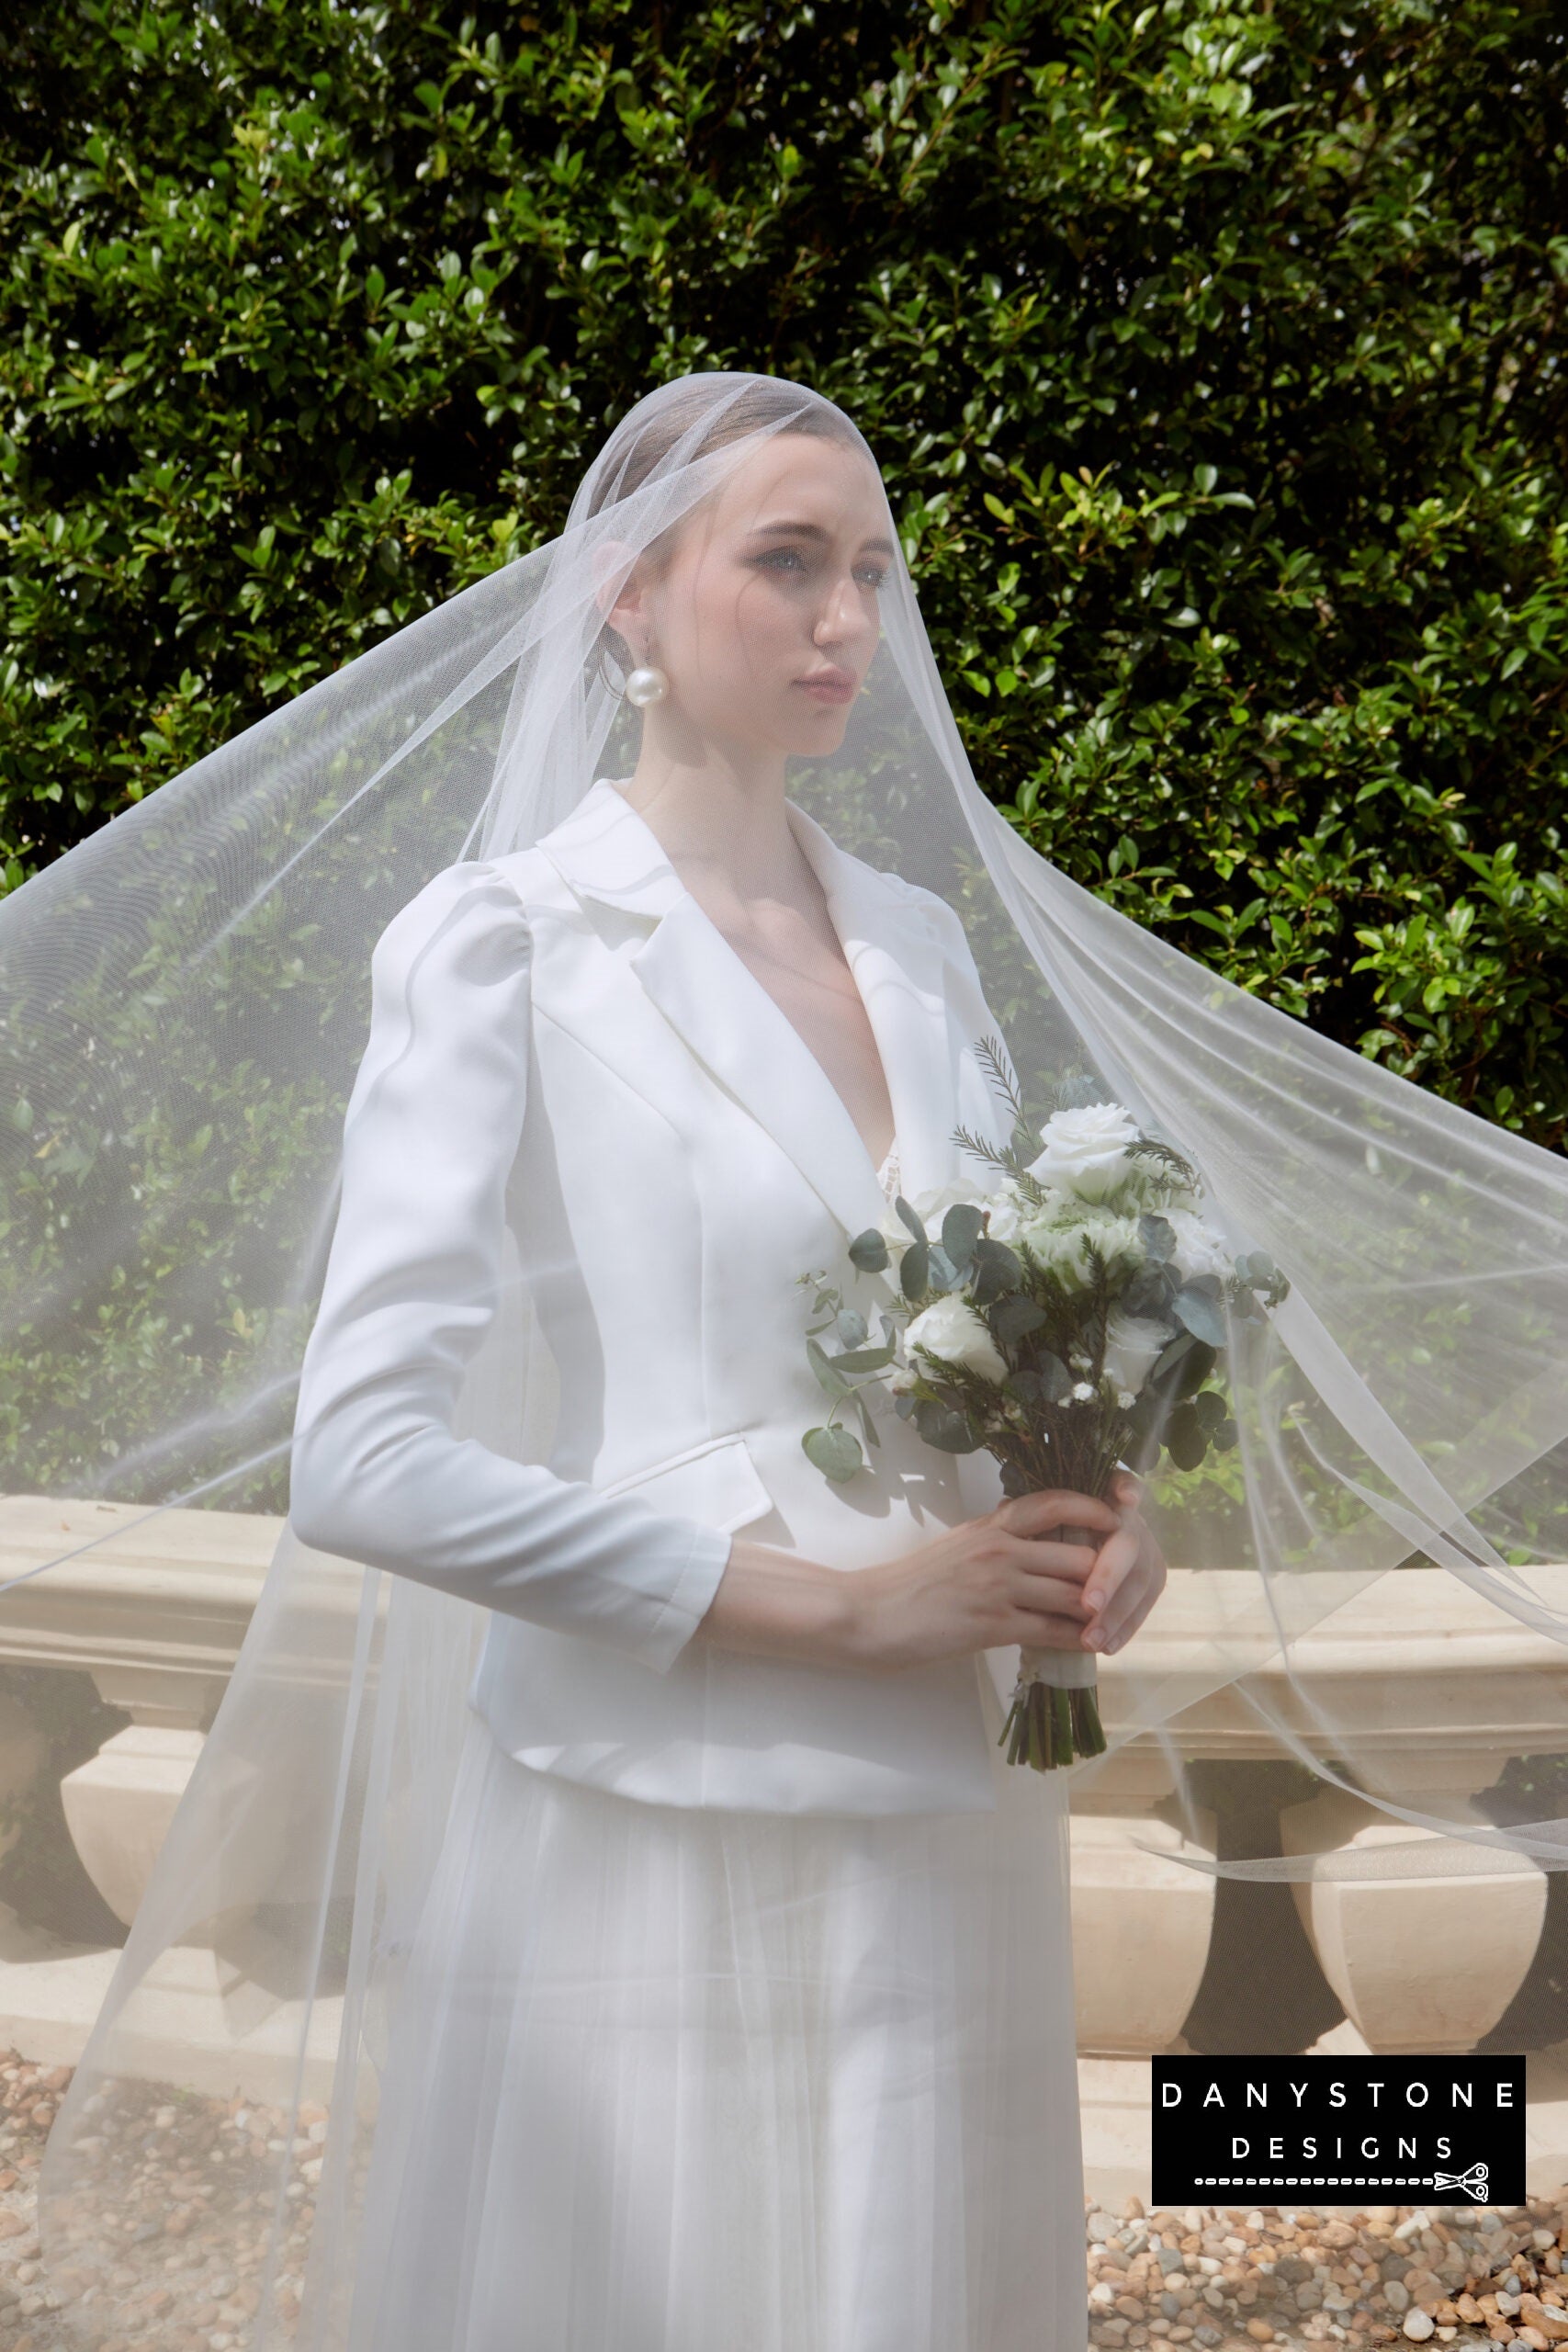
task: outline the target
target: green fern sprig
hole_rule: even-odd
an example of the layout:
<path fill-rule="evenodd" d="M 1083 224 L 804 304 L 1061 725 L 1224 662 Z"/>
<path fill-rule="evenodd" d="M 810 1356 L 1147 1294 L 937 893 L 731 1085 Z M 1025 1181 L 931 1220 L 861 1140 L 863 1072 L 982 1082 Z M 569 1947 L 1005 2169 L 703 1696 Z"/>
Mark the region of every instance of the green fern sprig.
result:
<path fill-rule="evenodd" d="M 1156 1139 L 1145 1137 L 1124 1147 L 1128 1157 L 1147 1157 L 1160 1164 L 1179 1182 L 1197 1190 L 1199 1181 L 1196 1171 L 1183 1155 L 1172 1147 Z"/>
<path fill-rule="evenodd" d="M 987 1065 L 998 1090 L 1012 1110 L 1018 1125 L 1027 1126 L 1028 1123 L 1021 1091 L 1011 1073 L 1004 1042 L 993 1034 L 981 1038 L 976 1048 L 977 1057 Z"/>
<path fill-rule="evenodd" d="M 961 1125 L 952 1131 L 952 1139 L 972 1156 L 1015 1174 L 1021 1172 L 1021 1164 L 1015 1148 L 998 1147 Z"/>

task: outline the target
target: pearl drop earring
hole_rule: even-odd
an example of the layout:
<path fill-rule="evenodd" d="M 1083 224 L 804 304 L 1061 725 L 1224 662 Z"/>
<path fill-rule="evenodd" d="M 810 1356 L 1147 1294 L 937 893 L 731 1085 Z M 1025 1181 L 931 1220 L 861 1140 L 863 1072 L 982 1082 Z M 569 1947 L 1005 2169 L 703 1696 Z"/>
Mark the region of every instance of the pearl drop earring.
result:
<path fill-rule="evenodd" d="M 627 676 L 624 690 L 626 699 L 635 707 L 641 708 L 662 701 L 669 694 L 670 683 L 667 673 L 660 668 L 649 665 L 635 668 Z"/>

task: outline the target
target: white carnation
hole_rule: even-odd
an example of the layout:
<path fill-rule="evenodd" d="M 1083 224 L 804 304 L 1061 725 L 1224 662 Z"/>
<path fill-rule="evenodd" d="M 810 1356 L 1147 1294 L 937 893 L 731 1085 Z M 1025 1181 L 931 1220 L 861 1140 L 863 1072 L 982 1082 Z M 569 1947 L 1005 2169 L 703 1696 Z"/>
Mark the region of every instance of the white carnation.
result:
<path fill-rule="evenodd" d="M 1009 1368 L 983 1318 L 965 1301 L 949 1294 L 938 1299 L 913 1317 L 905 1333 L 906 1349 L 911 1351 L 917 1342 L 941 1361 L 965 1368 L 998 1385 L 1007 1376 Z M 896 1377 L 891 1385 L 901 1385 Z"/>
<path fill-rule="evenodd" d="M 1055 1186 L 1087 1201 L 1100 1201 L 1123 1182 L 1135 1165 L 1128 1157 L 1127 1147 L 1140 1139 L 1140 1130 L 1122 1104 L 1102 1103 L 1053 1113 L 1041 1132 L 1043 1148 L 1028 1170 L 1040 1183 Z"/>
<path fill-rule="evenodd" d="M 1080 1209 L 1066 1222 L 1047 1216 L 1027 1226 L 1020 1236 L 1043 1264 L 1071 1288 L 1086 1287 L 1091 1274 L 1085 1246 L 1091 1243 L 1103 1258 L 1111 1276 L 1142 1264 L 1145 1256 L 1138 1217 L 1084 1214 Z"/>
<path fill-rule="evenodd" d="M 1172 1205 L 1162 1212 L 1177 1238 L 1173 1261 L 1183 1280 L 1190 1281 L 1203 1275 L 1228 1276 L 1234 1272 L 1233 1262 L 1223 1240 L 1201 1218 L 1189 1209 Z"/>
<path fill-rule="evenodd" d="M 988 1213 L 987 1230 L 988 1237 L 1009 1244 L 1017 1238 L 1025 1223 L 1041 1214 L 1036 1206 L 1022 1200 L 1011 1177 L 1005 1179 L 987 1203 Z"/>

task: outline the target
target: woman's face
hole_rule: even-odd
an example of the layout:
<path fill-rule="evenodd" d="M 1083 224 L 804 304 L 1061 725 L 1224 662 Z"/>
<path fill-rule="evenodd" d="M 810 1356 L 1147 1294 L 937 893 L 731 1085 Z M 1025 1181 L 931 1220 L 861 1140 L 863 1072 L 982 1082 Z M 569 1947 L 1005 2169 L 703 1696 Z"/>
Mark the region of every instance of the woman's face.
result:
<path fill-rule="evenodd" d="M 639 662 L 657 663 L 671 680 L 668 698 L 644 710 L 645 735 L 686 762 L 697 762 L 705 744 L 744 760 L 761 753 L 816 755 L 836 751 L 879 638 L 878 591 L 893 557 L 878 477 L 867 458 L 853 447 L 785 431 L 775 434 L 740 463 L 720 490 L 679 528 L 668 561 L 647 580 L 635 575 L 609 616 Z"/>

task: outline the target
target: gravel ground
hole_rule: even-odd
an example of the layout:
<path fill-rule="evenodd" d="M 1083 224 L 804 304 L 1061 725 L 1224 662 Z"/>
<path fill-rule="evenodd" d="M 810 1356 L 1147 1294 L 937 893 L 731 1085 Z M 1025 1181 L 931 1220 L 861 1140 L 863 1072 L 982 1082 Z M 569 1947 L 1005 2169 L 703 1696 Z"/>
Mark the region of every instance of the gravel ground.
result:
<path fill-rule="evenodd" d="M 1540 2352 L 1568 2340 L 1568 2195 L 1514 2208 L 1415 2207 L 1148 2210 L 1134 2199 L 1114 2214 L 1090 2203 L 1086 2212 L 1090 2344 L 1096 2346 L 1192 2346 L 1200 2352 L 1255 2352 L 1256 2346 L 1511 2345 Z M 160 2104 L 157 2086 L 126 2085 L 102 2135 L 103 2192 L 93 2199 L 94 2225 L 114 2254 L 108 2276 L 112 2313 L 73 2298 L 71 2272 L 42 2273 L 36 2223 L 37 2168 L 70 2067 L 41 2068 L 9 2052 L 0 2070 L 0 2352 L 243 2352 L 249 2342 L 265 2213 L 258 2206 L 254 2243 L 219 2250 L 203 2206 L 220 2168 L 229 2205 L 282 2131 L 281 2113 L 231 2098 Z M 292 2257 L 303 2255 L 325 2118 L 321 2109 L 304 2109 L 291 2152 Z"/>

